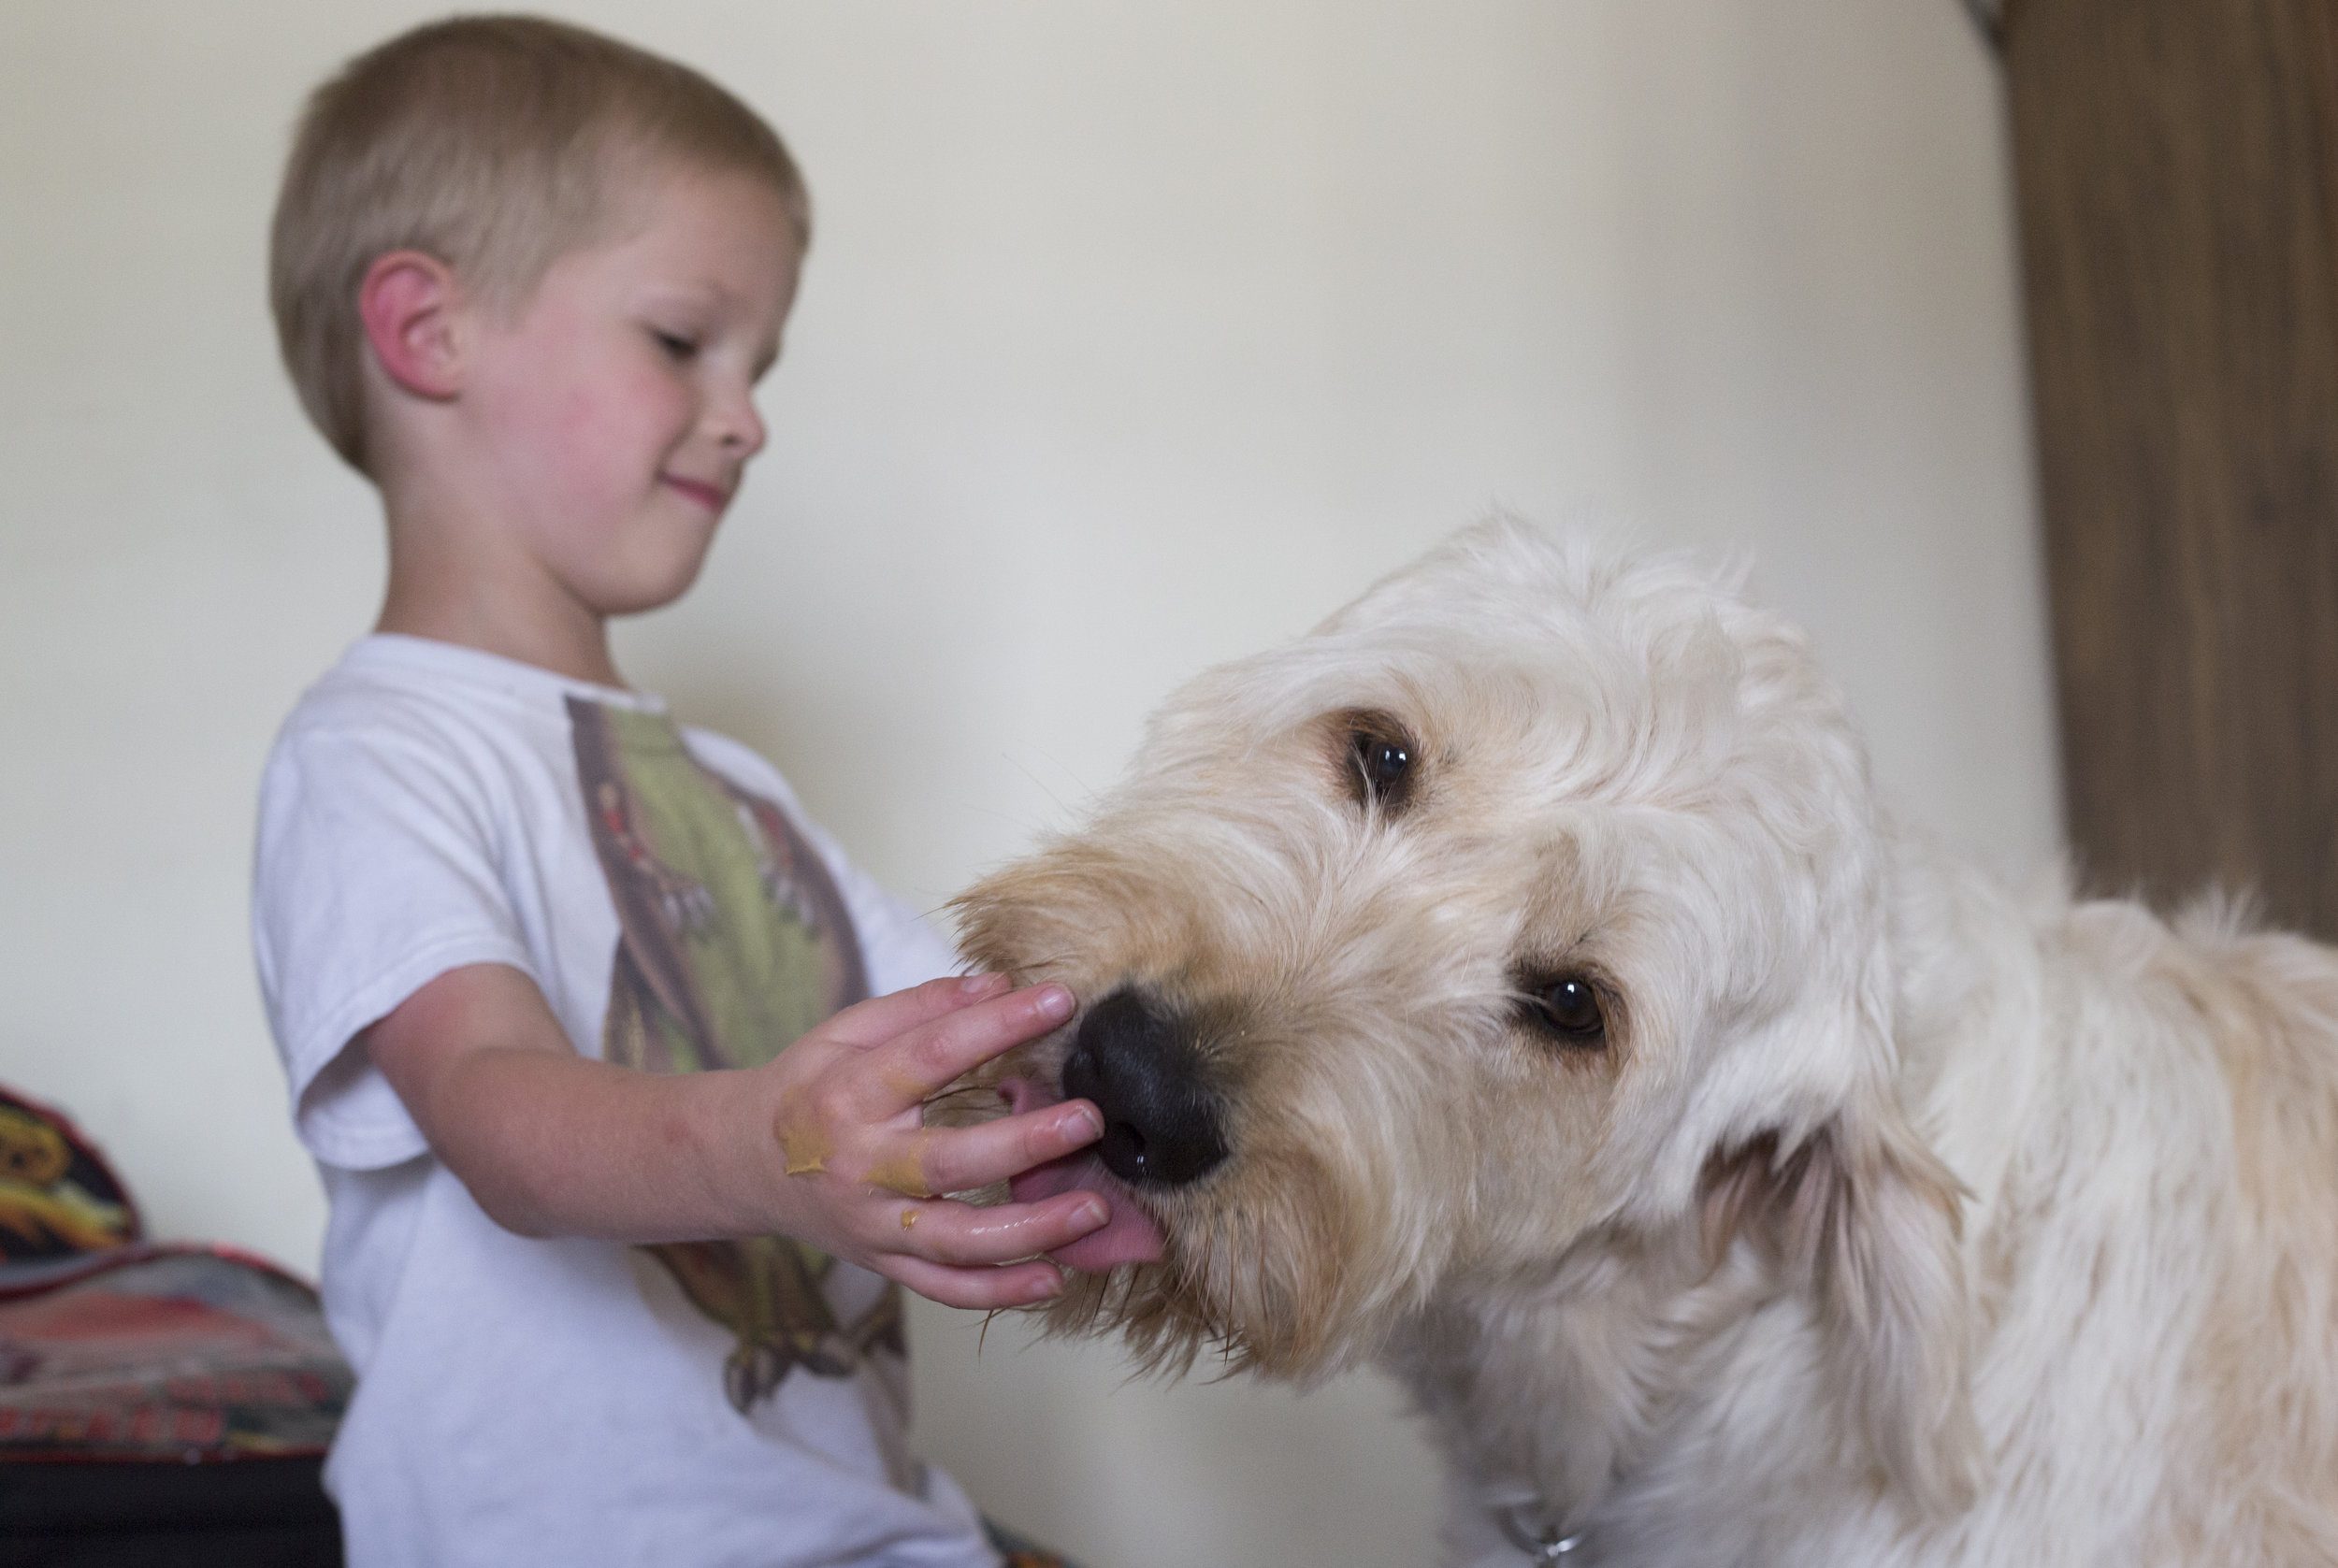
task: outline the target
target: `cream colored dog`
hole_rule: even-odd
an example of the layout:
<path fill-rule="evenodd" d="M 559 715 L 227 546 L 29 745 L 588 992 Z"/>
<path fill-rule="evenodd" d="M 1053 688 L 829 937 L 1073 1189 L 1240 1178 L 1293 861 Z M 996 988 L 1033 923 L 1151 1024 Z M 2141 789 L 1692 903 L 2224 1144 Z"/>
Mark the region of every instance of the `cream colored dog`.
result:
<path fill-rule="evenodd" d="M 1796 629 L 1676 558 L 1628 558 L 1497 523 L 1465 533 L 1292 645 L 1203 674 L 1158 715 L 1130 774 L 1084 827 L 978 885 L 960 901 L 965 951 L 979 963 L 1070 985 L 1082 1015 L 987 1077 L 1016 1105 L 1085 1094 L 1108 1120 L 1099 1161 L 1033 1173 L 1022 1191 L 1093 1185 L 1116 1199 L 1115 1223 L 1061 1256 L 1087 1273 L 1054 1311 L 1061 1326 L 1118 1326 L 1145 1356 L 1177 1366 L 1205 1352 L 1299 1380 L 1369 1360 L 1408 1385 L 1450 1466 L 1450 1563 L 2244 1565 L 2338 1562 L 2338 954 L 2209 913 L 2171 928 L 2131 902 L 2026 906 L 1878 820 L 1861 742 Z"/>

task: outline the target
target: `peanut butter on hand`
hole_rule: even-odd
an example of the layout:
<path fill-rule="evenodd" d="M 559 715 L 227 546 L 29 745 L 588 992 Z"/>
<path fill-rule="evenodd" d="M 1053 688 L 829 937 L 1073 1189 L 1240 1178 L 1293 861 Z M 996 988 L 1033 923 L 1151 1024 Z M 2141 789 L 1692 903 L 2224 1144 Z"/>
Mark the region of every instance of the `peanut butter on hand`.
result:
<path fill-rule="evenodd" d="M 834 1152 L 832 1141 L 816 1124 L 799 1123 L 790 1126 L 790 1105 L 784 1103 L 774 1124 L 774 1133 L 783 1152 L 785 1172 L 791 1176 L 826 1172 L 826 1158 Z"/>
<path fill-rule="evenodd" d="M 879 1162 L 869 1171 L 866 1179 L 873 1185 L 905 1197 L 922 1199 L 935 1196 L 925 1176 L 922 1151 L 931 1133 L 921 1129 L 908 1154 Z"/>

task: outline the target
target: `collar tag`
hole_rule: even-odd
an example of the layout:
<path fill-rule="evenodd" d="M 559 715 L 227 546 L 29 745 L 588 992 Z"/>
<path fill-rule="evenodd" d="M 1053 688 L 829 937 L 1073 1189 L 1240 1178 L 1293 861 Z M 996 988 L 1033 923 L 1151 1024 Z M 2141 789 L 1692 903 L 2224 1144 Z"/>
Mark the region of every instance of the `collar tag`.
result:
<path fill-rule="evenodd" d="M 1566 1532 L 1543 1521 L 1538 1510 L 1523 1503 L 1496 1510 L 1496 1520 L 1506 1540 L 1537 1564 L 1557 1564 L 1576 1551 L 1585 1540 L 1585 1532 Z"/>

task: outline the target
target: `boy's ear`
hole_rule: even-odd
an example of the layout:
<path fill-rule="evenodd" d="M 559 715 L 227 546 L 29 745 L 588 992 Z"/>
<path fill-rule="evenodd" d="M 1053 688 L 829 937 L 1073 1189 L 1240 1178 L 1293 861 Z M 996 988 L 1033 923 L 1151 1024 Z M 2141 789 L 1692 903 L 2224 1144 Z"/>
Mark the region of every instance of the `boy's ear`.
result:
<path fill-rule="evenodd" d="M 376 359 L 392 381 L 411 395 L 440 401 L 455 396 L 461 382 L 460 287 L 451 268 L 436 258 L 417 251 L 402 250 L 380 255 L 369 266 L 359 289 L 359 315 Z"/>

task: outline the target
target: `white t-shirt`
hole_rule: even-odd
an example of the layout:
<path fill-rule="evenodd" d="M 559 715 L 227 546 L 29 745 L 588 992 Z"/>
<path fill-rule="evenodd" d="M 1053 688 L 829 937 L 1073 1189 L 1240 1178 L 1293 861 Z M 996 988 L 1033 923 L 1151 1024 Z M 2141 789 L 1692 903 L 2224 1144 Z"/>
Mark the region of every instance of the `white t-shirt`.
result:
<path fill-rule="evenodd" d="M 996 1568 L 974 1509 L 947 1476 L 916 1464 L 903 1445 L 905 1385 L 886 1282 L 853 1266 L 784 1246 L 799 1299 L 821 1302 L 762 1332 L 760 1359 L 700 1301 L 688 1272 L 641 1248 L 583 1239 L 524 1239 L 491 1222 L 442 1164 L 354 1037 L 437 975 L 464 964 L 506 963 L 533 978 L 580 1053 L 661 1070 L 714 1064 L 743 1038 L 763 1055 L 792 1015 L 756 1011 L 786 984 L 821 990 L 812 1014 L 952 971 L 950 952 L 809 826 L 777 772 L 733 741 L 671 726 L 655 698 L 585 684 L 473 649 L 380 634 L 358 642 L 299 702 L 278 738 L 262 786 L 253 920 L 258 970 L 300 1137 L 320 1165 L 331 1206 L 322 1284 L 330 1324 L 359 1380 L 326 1470 L 355 1567 L 514 1563 Z"/>

